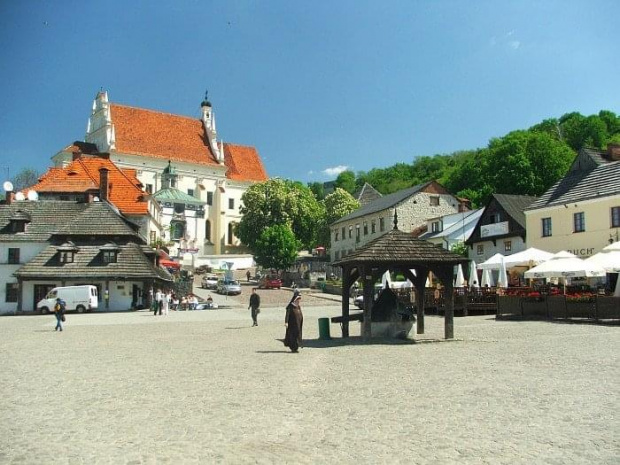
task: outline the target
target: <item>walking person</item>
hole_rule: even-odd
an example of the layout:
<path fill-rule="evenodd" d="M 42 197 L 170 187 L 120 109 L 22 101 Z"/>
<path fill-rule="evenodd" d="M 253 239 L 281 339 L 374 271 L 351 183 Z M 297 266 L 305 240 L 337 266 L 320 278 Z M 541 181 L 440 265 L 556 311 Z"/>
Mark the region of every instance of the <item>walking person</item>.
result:
<path fill-rule="evenodd" d="M 162 306 L 160 312 L 160 316 L 163 312 L 163 315 L 168 316 L 171 297 L 168 293 L 164 293 L 162 299 Z"/>
<path fill-rule="evenodd" d="M 159 313 L 160 316 L 162 314 L 163 298 L 165 294 L 159 289 L 158 289 L 155 295 L 154 316 L 155 316 Z"/>
<path fill-rule="evenodd" d="M 61 298 L 57 298 L 56 303 L 54 307 L 55 315 L 57 322 L 55 329 L 55 331 L 63 331 L 63 328 L 61 322 L 65 320 L 65 314 L 66 304 Z"/>
<path fill-rule="evenodd" d="M 252 293 L 250 297 L 249 306 L 248 308 L 251 309 L 251 314 L 253 322 L 253 326 L 258 326 L 257 317 L 258 313 L 260 313 L 260 296 L 256 292 L 256 288 L 252 288 Z"/>
<path fill-rule="evenodd" d="M 250 270 L 247 270 L 246 274 L 247 282 L 249 283 L 251 278 L 251 274 Z"/>
<path fill-rule="evenodd" d="M 297 353 L 299 348 L 302 344 L 303 315 L 301 307 L 301 295 L 297 295 L 289 305 L 287 306 L 285 320 L 286 332 L 284 341 L 284 345 L 290 348 L 293 353 Z"/>

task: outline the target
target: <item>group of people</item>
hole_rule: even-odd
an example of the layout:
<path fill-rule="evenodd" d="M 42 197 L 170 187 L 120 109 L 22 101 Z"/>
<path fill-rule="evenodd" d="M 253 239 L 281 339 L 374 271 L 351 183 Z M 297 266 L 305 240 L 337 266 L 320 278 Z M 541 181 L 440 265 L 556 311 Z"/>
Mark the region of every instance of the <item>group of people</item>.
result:
<path fill-rule="evenodd" d="M 285 346 L 289 348 L 293 353 L 297 353 L 302 344 L 303 316 L 301 305 L 301 294 L 299 289 L 295 288 L 291 299 L 286 307 L 285 320 L 285 324 L 286 330 L 283 342 Z M 260 297 L 257 292 L 257 288 L 253 288 L 248 307 L 251 311 L 253 326 L 258 326 L 258 315 L 260 312 Z"/>
<path fill-rule="evenodd" d="M 194 310 L 198 304 L 198 298 L 193 294 L 186 296 L 182 296 L 179 300 L 179 297 L 173 293 L 157 290 L 151 304 L 151 309 L 154 313 L 154 315 L 168 315 L 169 310 L 177 311 L 180 310 Z"/>

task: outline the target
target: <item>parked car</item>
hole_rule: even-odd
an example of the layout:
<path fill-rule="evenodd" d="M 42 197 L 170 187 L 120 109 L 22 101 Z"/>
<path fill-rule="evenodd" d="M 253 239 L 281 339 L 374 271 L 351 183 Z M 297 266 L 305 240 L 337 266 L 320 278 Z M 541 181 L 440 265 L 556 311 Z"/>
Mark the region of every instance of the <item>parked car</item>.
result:
<path fill-rule="evenodd" d="M 201 278 L 201 287 L 204 289 L 216 289 L 218 285 L 218 276 L 214 274 L 207 274 Z"/>
<path fill-rule="evenodd" d="M 241 294 L 241 286 L 239 281 L 232 280 L 234 281 L 219 280 L 217 287 L 217 293 L 221 294 L 230 295 L 237 295 Z"/>
<path fill-rule="evenodd" d="M 260 279 L 259 284 L 259 288 L 264 289 L 279 289 L 282 287 L 282 283 L 281 279 L 277 276 L 266 276 Z"/>

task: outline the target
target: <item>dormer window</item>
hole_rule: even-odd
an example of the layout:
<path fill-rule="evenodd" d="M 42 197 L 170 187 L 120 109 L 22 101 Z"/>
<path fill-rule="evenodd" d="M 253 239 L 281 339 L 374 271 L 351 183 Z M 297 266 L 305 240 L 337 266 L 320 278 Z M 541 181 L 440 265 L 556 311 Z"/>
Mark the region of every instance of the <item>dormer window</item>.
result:
<path fill-rule="evenodd" d="M 26 225 L 32 221 L 28 213 L 21 210 L 17 210 L 10 218 L 10 231 L 13 233 L 22 233 L 26 231 Z"/>
<path fill-rule="evenodd" d="M 63 251 L 65 252 L 60 252 L 59 258 L 60 263 L 73 263 L 75 258 L 75 252 L 71 251 Z"/>
<path fill-rule="evenodd" d="M 111 242 L 106 244 L 100 248 L 101 252 L 102 260 L 104 264 L 117 263 L 118 259 L 119 247 L 115 243 Z"/>
<path fill-rule="evenodd" d="M 107 250 L 102 252 L 103 262 L 107 264 L 108 263 L 117 263 L 117 257 L 118 255 L 116 251 L 111 251 Z"/>
<path fill-rule="evenodd" d="M 75 253 L 79 250 L 72 241 L 68 241 L 57 248 L 59 255 L 58 254 L 60 264 L 73 263 L 75 259 Z"/>

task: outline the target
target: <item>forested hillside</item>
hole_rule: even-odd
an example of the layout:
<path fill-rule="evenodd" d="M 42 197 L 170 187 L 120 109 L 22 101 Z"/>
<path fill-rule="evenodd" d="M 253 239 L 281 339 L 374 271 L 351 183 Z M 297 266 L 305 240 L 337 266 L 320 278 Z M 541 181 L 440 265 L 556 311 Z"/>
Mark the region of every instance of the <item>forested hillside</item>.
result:
<path fill-rule="evenodd" d="M 340 173 L 335 184 L 351 193 L 367 182 L 385 195 L 430 180 L 436 180 L 456 195 L 470 199 L 475 206 L 483 206 L 493 193 L 539 196 L 565 174 L 579 149 L 585 146 L 601 149 L 605 149 L 609 143 L 620 143 L 620 117 L 610 111 L 604 110 L 595 115 L 585 116 L 578 113 L 568 113 L 557 119 L 548 119 L 527 129 L 513 131 L 502 137 L 491 139 L 487 147 L 460 151 L 449 154 L 417 157 L 410 163 L 399 163 L 390 167 L 355 173 L 348 171 Z M 311 185 L 314 192 L 320 191 L 319 186 Z"/>

